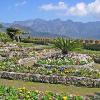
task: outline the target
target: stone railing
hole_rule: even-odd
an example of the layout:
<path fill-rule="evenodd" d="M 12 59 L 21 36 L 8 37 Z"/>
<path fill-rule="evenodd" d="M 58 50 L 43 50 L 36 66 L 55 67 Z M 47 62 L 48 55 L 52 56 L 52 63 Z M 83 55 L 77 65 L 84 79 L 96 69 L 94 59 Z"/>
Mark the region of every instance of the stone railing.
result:
<path fill-rule="evenodd" d="M 14 80 L 22 80 L 36 82 L 48 83 L 57 84 L 73 85 L 79 86 L 92 87 L 100 87 L 100 79 L 94 79 L 83 77 L 70 77 L 62 76 L 58 76 L 50 75 L 52 76 L 46 75 L 35 74 L 23 73 L 10 72 L 6 72 L 2 71 L 1 73 L 0 71 L 0 78 Z"/>

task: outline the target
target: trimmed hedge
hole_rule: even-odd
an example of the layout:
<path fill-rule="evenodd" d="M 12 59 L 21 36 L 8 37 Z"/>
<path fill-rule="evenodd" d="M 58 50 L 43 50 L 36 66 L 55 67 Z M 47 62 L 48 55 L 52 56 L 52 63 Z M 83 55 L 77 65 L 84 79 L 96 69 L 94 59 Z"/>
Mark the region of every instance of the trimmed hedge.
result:
<path fill-rule="evenodd" d="M 27 43 L 31 43 L 44 45 L 50 44 L 54 44 L 54 39 L 44 38 L 24 38 L 23 37 L 22 42 Z"/>
<path fill-rule="evenodd" d="M 95 50 L 100 51 L 100 44 L 84 44 L 84 49 L 93 50 Z"/>

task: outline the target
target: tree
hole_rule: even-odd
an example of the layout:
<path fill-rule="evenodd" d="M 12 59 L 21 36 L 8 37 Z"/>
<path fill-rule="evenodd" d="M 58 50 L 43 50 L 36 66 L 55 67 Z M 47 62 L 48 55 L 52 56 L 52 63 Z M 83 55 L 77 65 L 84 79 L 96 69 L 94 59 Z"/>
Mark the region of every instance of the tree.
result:
<path fill-rule="evenodd" d="M 62 38 L 57 38 L 55 41 L 55 46 L 60 49 L 61 49 L 63 54 L 68 54 L 68 51 L 71 51 L 75 49 L 75 48 L 79 48 L 83 45 L 80 44 L 80 41 L 77 40 L 67 39 L 60 37 Z"/>
<path fill-rule="evenodd" d="M 20 35 L 24 33 L 22 30 L 14 28 L 7 28 L 7 33 L 10 37 L 12 40 L 17 40 L 15 41 L 20 42 L 21 40 L 21 39 Z"/>

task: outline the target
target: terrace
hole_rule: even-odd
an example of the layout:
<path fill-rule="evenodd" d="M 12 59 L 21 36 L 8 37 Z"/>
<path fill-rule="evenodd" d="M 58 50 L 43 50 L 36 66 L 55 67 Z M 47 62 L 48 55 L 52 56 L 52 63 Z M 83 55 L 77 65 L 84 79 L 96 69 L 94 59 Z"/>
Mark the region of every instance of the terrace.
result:
<path fill-rule="evenodd" d="M 12 80 L 20 80 L 20 82 L 26 81 L 30 81 L 30 84 L 33 84 L 33 86 L 36 84 L 42 84 L 43 87 L 46 83 L 48 88 L 50 83 L 51 84 L 55 84 L 54 87 L 58 86 L 59 84 L 59 88 L 63 86 L 63 87 L 67 89 L 63 90 L 63 93 L 67 91 L 65 90 L 68 89 L 68 93 L 74 95 L 74 93 L 80 86 L 80 92 L 79 90 L 78 94 L 84 96 L 94 94 L 95 92 L 99 92 L 100 82 L 100 75 L 99 64 L 95 64 L 95 63 L 92 57 L 92 51 L 87 52 L 89 51 L 88 50 L 84 52 L 83 50 L 79 51 L 76 50 L 68 52 L 68 54 L 63 54 L 62 51 L 51 44 L 45 44 L 45 45 L 29 43 L 16 43 L 18 42 L 12 43 L 5 43 L 1 42 L 0 45 L 0 53 L 1 57 L 0 64 L 0 76 L 1 84 L 2 86 L 5 82 L 11 82 L 9 79 Z M 85 90 L 90 91 L 88 94 L 85 94 L 85 93 L 81 91 L 81 89 L 85 91 Z M 51 87 L 50 89 L 46 88 L 48 89 L 46 90 L 56 91 L 51 88 L 54 86 L 50 85 Z M 16 88 L 17 81 L 12 81 L 12 82 L 13 85 L 14 83 Z M 98 51 L 93 51 L 94 54 L 98 53 L 99 55 L 100 53 L 99 51 Z M 60 89 L 57 89 L 58 93 L 61 93 Z M 46 89 L 43 90 L 40 89 L 40 91 L 45 91 Z M 9 87 L 11 85 L 8 85 L 4 84 Z M 91 91 L 93 87 L 93 92 L 91 92 Z M 33 83 L 35 82 L 40 82 L 38 83 Z M 70 87 L 72 87 L 72 89 L 70 90 Z M 37 88 L 35 89 L 38 89 L 38 85 Z M 73 91 L 71 91 L 72 90 L 73 88 Z"/>

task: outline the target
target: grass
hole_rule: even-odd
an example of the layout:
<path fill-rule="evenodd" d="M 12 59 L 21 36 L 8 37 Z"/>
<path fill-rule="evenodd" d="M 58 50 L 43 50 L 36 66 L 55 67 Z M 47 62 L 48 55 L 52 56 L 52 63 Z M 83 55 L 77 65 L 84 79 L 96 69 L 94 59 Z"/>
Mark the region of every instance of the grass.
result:
<path fill-rule="evenodd" d="M 95 63 L 94 68 L 100 71 L 100 64 L 96 64 Z"/>
<path fill-rule="evenodd" d="M 91 95 L 95 93 L 96 92 L 100 92 L 100 88 L 89 88 L 83 87 L 69 86 L 58 84 L 52 84 L 44 83 L 30 82 L 20 81 L 12 80 L 0 79 L 0 85 L 11 86 L 16 87 L 14 88 L 22 87 L 26 87 L 27 89 L 34 90 L 39 90 L 44 92 L 45 91 L 50 91 L 58 93 L 65 93 L 72 94 L 87 95 Z M 47 45 L 39 46 L 41 45 L 36 45 L 32 43 L 17 43 L 17 44 L 22 46 L 23 47 L 31 47 L 35 48 L 33 47 L 37 48 L 40 47 L 48 49 L 53 48 L 52 44 L 51 47 Z M 94 53 L 96 56 L 100 56 L 100 51 L 96 51 L 81 49 L 83 50 L 74 51 L 80 53 L 85 53 L 93 56 Z M 95 66 L 95 70 L 96 69 L 100 70 L 100 64 L 96 64 Z"/>
<path fill-rule="evenodd" d="M 16 88 L 22 87 L 26 87 L 28 89 L 33 90 L 37 90 L 45 92 L 46 91 L 51 91 L 55 93 L 65 93 L 70 94 L 81 95 L 85 96 L 83 95 L 92 95 L 96 92 L 100 92 L 100 88 L 91 88 L 81 87 L 71 86 L 67 86 L 59 84 L 54 84 L 44 83 L 30 82 L 20 81 L 12 80 L 0 79 L 0 85 L 11 86 L 12 86 Z"/>
<path fill-rule="evenodd" d="M 100 51 L 96 51 L 83 49 L 78 49 L 80 50 L 75 50 L 75 52 L 79 53 L 88 54 L 92 56 L 95 55 L 100 57 Z"/>

